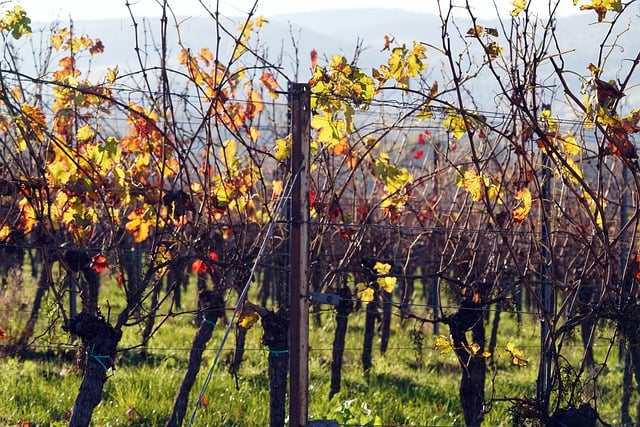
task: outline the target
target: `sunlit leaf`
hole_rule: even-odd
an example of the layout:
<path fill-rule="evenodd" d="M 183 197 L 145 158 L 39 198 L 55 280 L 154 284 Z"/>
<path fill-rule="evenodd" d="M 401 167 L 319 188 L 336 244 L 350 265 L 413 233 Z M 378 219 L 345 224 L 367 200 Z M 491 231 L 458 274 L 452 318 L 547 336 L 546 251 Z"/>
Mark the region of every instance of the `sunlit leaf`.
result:
<path fill-rule="evenodd" d="M 467 127 L 465 121 L 459 114 L 453 113 L 443 119 L 442 126 L 448 131 L 457 139 L 462 138 L 467 131 Z"/>
<path fill-rule="evenodd" d="M 112 68 L 107 68 L 106 79 L 106 80 L 109 84 L 113 84 L 117 78 L 118 76 L 119 70 L 117 65 Z"/>
<path fill-rule="evenodd" d="M 356 285 L 356 292 L 357 298 L 364 302 L 370 302 L 374 300 L 375 290 L 364 283 L 361 282 Z"/>
<path fill-rule="evenodd" d="M 76 134 L 76 138 L 78 142 L 87 142 L 92 141 L 95 137 L 96 136 L 95 132 L 89 125 L 85 124 L 79 128 Z"/>
<path fill-rule="evenodd" d="M 621 0 L 592 0 L 591 3 L 580 6 L 580 10 L 594 10 L 598 17 L 598 22 L 602 22 L 605 18 L 608 11 L 621 12 L 623 7 Z"/>
<path fill-rule="evenodd" d="M 397 282 L 397 278 L 395 277 L 385 276 L 387 277 L 381 277 L 377 278 L 377 282 L 380 287 L 385 291 L 390 293 L 391 292 L 395 289 Z"/>
<path fill-rule="evenodd" d="M 512 2 L 513 10 L 511 11 L 511 15 L 515 17 L 519 15 L 527 6 L 527 4 L 528 0 L 513 0 Z"/>
<path fill-rule="evenodd" d="M 448 337 L 443 335 L 436 336 L 434 345 L 435 349 L 439 350 L 441 354 L 447 354 L 452 352 L 454 348 L 453 340 L 450 336 Z"/>
<path fill-rule="evenodd" d="M 528 361 L 523 358 L 523 351 L 517 348 L 513 342 L 509 341 L 506 346 L 506 351 L 509 353 L 512 363 L 513 364 L 519 367 L 525 367 L 528 365 Z"/>
<path fill-rule="evenodd" d="M 14 39 L 20 39 L 22 36 L 31 34 L 32 32 L 30 25 L 31 24 L 31 20 L 26 13 L 22 6 L 17 5 L 10 9 L 5 11 L 0 21 L 0 31 L 8 30 Z"/>
<path fill-rule="evenodd" d="M 481 201 L 484 193 L 484 185 L 482 177 L 473 170 L 469 169 L 464 172 L 462 181 L 464 189 L 469 192 L 471 196 L 473 201 Z"/>
<path fill-rule="evenodd" d="M 515 198 L 520 201 L 520 205 L 513 210 L 513 219 L 517 222 L 522 222 L 526 218 L 530 211 L 532 203 L 532 198 L 530 190 L 528 188 L 524 188 L 515 193 Z"/>
<path fill-rule="evenodd" d="M 104 255 L 99 254 L 93 257 L 90 264 L 90 268 L 99 273 L 100 273 L 110 266 L 110 265 L 107 259 Z"/>
<path fill-rule="evenodd" d="M 576 155 L 580 153 L 580 147 L 574 135 L 569 133 L 562 137 L 562 145 L 565 152 L 569 155 Z"/>
<path fill-rule="evenodd" d="M 601 212 L 603 212 L 607 206 L 607 202 L 602 198 L 599 199 L 599 201 L 594 200 L 591 196 L 588 191 L 583 191 L 583 197 L 587 204 L 587 206 L 592 215 L 595 220 L 595 225 L 601 229 L 605 228 L 604 227 L 604 220 Z"/>
<path fill-rule="evenodd" d="M 237 323 L 238 327 L 245 329 L 250 329 L 259 319 L 259 315 L 254 309 L 248 309 L 244 308 L 240 314 Z"/>
<path fill-rule="evenodd" d="M 8 224 L 3 224 L 3 225 L 0 229 L 0 242 L 6 243 L 7 242 L 11 232 L 11 228 Z"/>
<path fill-rule="evenodd" d="M 138 243 L 145 241 L 149 237 L 152 224 L 151 220 L 146 218 L 145 211 L 142 209 L 137 209 L 129 214 L 128 219 L 129 220 L 125 225 L 125 229 L 132 234 L 135 242 Z"/>
<path fill-rule="evenodd" d="M 267 90 L 271 98 L 275 99 L 279 96 L 279 92 L 281 91 L 280 87 L 275 78 L 271 73 L 266 72 L 262 74 L 260 80 L 261 82 Z"/>
<path fill-rule="evenodd" d="M 199 258 L 192 263 L 191 268 L 193 272 L 200 274 L 205 274 L 210 272 L 209 266 L 208 266 L 206 262 Z"/>
<path fill-rule="evenodd" d="M 391 265 L 390 264 L 377 261 L 373 266 L 373 270 L 377 273 L 381 275 L 387 274 L 389 273 L 391 269 Z"/>
<path fill-rule="evenodd" d="M 476 355 L 479 353 L 481 348 L 479 344 L 474 342 L 475 343 L 470 344 L 467 349 L 470 353 L 471 354 L 475 356 Z"/>
<path fill-rule="evenodd" d="M 485 45 L 485 51 L 489 57 L 490 59 L 494 59 L 502 55 L 503 51 L 503 48 L 495 42 L 491 42 Z"/>

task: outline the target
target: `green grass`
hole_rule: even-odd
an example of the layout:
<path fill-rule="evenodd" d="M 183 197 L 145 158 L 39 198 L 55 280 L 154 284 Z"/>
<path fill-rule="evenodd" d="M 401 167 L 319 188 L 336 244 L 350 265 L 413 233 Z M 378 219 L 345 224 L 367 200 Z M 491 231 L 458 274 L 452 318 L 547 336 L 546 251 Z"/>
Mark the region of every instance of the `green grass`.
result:
<path fill-rule="evenodd" d="M 363 415 L 368 411 L 386 425 L 443 426 L 464 424 L 458 393 L 460 369 L 452 354 L 443 355 L 433 348 L 431 326 L 424 326 L 425 337 L 421 353 L 412 340 L 413 321 L 402 322 L 396 316 L 393 320 L 391 341 L 386 355 L 380 354 L 378 340 L 374 345 L 373 370 L 365 377 L 360 364 L 364 313 L 359 312 L 351 314 L 344 361 L 341 392 L 328 402 L 334 313 L 329 309 L 323 313 L 322 328 L 312 327 L 310 336 L 309 415 L 311 419 L 344 419 L 347 412 Z M 148 347 L 149 357 L 143 361 L 136 350 L 121 353 L 105 387 L 102 402 L 95 411 L 92 426 L 158 426 L 166 422 L 186 368 L 191 342 L 196 331 L 191 313 L 168 318 Z M 58 328 L 44 332 L 45 323 L 55 314 L 53 296 L 48 294 L 37 332 L 43 335 L 23 361 L 12 357 L 0 359 L 0 375 L 3 385 L 0 389 L 0 424 L 7 425 L 65 425 L 82 378 L 66 345 L 76 344 Z M 263 426 L 268 424 L 268 398 L 267 353 L 260 343 L 261 332 L 259 324 L 248 332 L 245 359 L 237 380 L 226 371 L 234 343 L 234 334 L 230 335 L 206 393 L 207 402 L 196 411 L 195 425 L 222 426 Z M 496 398 L 535 396 L 539 335 L 538 320 L 528 316 L 519 326 L 511 314 L 503 314 L 494 375 L 489 370 L 486 392 Z M 615 354 L 609 360 L 606 375 L 601 376 L 597 391 L 599 412 L 611 424 L 619 423 L 621 367 Z M 0 312 L 0 323 L 7 331 L 9 341 L 20 329 L 30 308 L 28 302 L 34 285 L 26 282 L 24 288 L 4 296 L 5 302 Z M 187 420 L 191 414 L 196 399 L 222 338 L 224 325 L 218 325 L 210 342 L 188 406 Z M 509 402 L 496 401 L 486 415 L 485 426 L 509 426 Z M 109 299 L 112 317 L 117 315 L 121 302 L 118 289 L 107 280 L 101 291 L 101 304 L 105 310 Z M 531 364 L 523 369 L 512 365 L 504 350 L 507 341 L 515 341 Z M 140 342 L 141 330 L 138 326 L 125 329 L 121 347 L 136 345 Z M 568 358 L 575 357 L 582 348 L 578 339 L 564 345 Z M 595 352 L 600 359 L 606 346 L 607 330 L 601 330 Z M 195 308 L 195 284 L 191 286 L 185 297 L 186 310 Z M 443 325 L 440 333 L 448 333 Z"/>

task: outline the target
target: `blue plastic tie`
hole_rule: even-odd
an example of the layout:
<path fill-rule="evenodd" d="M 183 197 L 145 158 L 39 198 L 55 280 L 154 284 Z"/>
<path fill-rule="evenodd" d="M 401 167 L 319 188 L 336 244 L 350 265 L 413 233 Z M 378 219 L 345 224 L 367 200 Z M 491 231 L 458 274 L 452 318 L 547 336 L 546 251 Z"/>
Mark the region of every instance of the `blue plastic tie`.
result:
<path fill-rule="evenodd" d="M 94 344 L 91 351 L 90 358 L 91 359 L 95 360 L 97 363 L 101 365 L 105 372 L 106 373 L 108 372 L 109 368 L 104 362 L 103 360 L 108 360 L 106 361 L 111 362 L 111 357 L 108 355 L 98 355 L 93 352 L 93 350 L 95 346 L 95 344 Z"/>
<path fill-rule="evenodd" d="M 204 323 L 206 323 L 212 326 L 212 328 L 215 328 L 216 324 L 216 323 L 208 319 L 203 315 L 202 318 Z"/>

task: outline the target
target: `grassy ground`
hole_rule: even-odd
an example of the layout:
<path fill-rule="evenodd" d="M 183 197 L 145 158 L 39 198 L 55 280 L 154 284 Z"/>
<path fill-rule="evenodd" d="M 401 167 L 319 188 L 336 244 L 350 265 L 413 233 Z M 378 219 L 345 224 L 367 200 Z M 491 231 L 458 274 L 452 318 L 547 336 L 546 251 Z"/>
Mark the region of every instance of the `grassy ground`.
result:
<path fill-rule="evenodd" d="M 452 354 L 443 355 L 433 348 L 432 326 L 425 326 L 423 343 L 416 343 L 412 333 L 416 324 L 393 319 L 391 340 L 387 354 L 380 354 L 379 343 L 375 342 L 373 368 L 368 377 L 362 373 L 361 360 L 364 313 L 358 312 L 350 316 L 343 371 L 342 391 L 328 401 L 334 313 L 329 310 L 323 313 L 322 327 L 312 327 L 310 338 L 309 416 L 313 419 L 331 419 L 358 424 L 378 420 L 386 425 L 447 426 L 464 424 L 457 393 L 460 369 Z M 122 352 L 105 388 L 102 402 L 94 413 L 93 426 L 155 426 L 164 424 L 171 411 L 174 397 L 184 374 L 195 329 L 191 313 L 168 318 L 149 346 L 149 357 L 144 361 L 136 350 Z M 0 389 L 0 425 L 65 425 L 82 377 L 76 372 L 72 340 L 58 329 L 44 331 L 45 322 L 56 315 L 51 295 L 48 295 L 37 334 L 41 334 L 29 355 L 21 360 L 11 357 L 0 359 L 0 375 L 3 385 Z M 267 351 L 260 345 L 261 332 L 259 324 L 248 332 L 245 360 L 237 379 L 226 371 L 235 341 L 231 333 L 200 407 L 196 412 L 194 425 L 223 426 L 265 426 L 268 421 Z M 486 394 L 495 398 L 535 396 L 539 335 L 538 322 L 531 316 L 518 325 L 511 314 L 503 314 L 494 373 L 489 371 Z M 612 355 L 607 365 L 607 374 L 596 390 L 598 408 L 603 418 L 612 425 L 619 422 L 621 371 L 617 356 Z M 4 294 L 0 314 L 0 323 L 7 332 L 7 342 L 20 328 L 28 313 L 33 284 L 26 283 L 22 291 Z M 209 370 L 224 331 L 224 325 L 218 325 L 209 346 L 188 408 L 187 419 L 191 416 L 195 399 Z M 498 401 L 489 406 L 485 426 L 509 426 L 508 402 Z M 515 341 L 531 364 L 523 368 L 512 365 L 504 348 L 507 341 Z M 119 312 L 118 289 L 108 284 L 102 288 L 102 307 L 110 306 L 113 317 Z M 126 329 L 121 345 L 125 347 L 140 343 L 140 327 Z M 607 330 L 599 331 L 595 354 L 603 352 L 607 342 Z M 195 308 L 195 285 L 191 285 L 185 301 L 187 310 Z M 578 340 L 566 344 L 565 350 L 571 358 L 572 349 L 581 350 Z M 584 384 L 585 395 L 590 396 L 589 384 Z M 441 333 L 447 333 L 446 327 L 441 327 Z"/>

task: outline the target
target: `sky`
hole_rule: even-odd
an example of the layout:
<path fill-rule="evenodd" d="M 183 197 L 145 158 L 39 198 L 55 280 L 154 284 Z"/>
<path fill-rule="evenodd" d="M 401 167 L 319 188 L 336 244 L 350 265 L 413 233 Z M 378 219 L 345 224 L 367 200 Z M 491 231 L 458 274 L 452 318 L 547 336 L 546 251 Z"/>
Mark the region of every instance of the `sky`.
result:
<path fill-rule="evenodd" d="M 158 16 L 160 12 L 159 4 L 163 0 L 104 0 L 100 1 L 90 0 L 0 0 L 0 4 L 4 3 L 3 8 L 10 7 L 14 4 L 21 4 L 33 21 L 67 20 L 68 19 L 81 20 L 128 17 L 129 12 L 125 4 L 129 3 L 135 16 Z M 267 17 L 290 13 L 349 8 L 388 8 L 400 9 L 416 12 L 427 12 L 434 13 L 437 9 L 437 0 L 259 0 L 257 14 Z M 215 6 L 217 2 L 213 0 L 168 0 L 176 15 L 185 16 L 204 15 L 203 5 Z M 219 0 L 221 14 L 225 16 L 244 16 L 252 7 L 256 0 Z M 494 9 L 487 6 L 489 0 L 468 0 L 479 16 L 485 18 L 495 15 Z M 566 15 L 577 10 L 572 0 L 561 0 L 560 14 Z M 510 0 L 497 0 L 500 10 L 508 14 L 512 8 Z M 535 8 L 542 12 L 548 7 L 548 0 L 530 0 Z M 453 3 L 464 4 L 466 0 L 454 0 Z M 447 4 L 449 0 L 442 0 L 442 4 Z"/>

